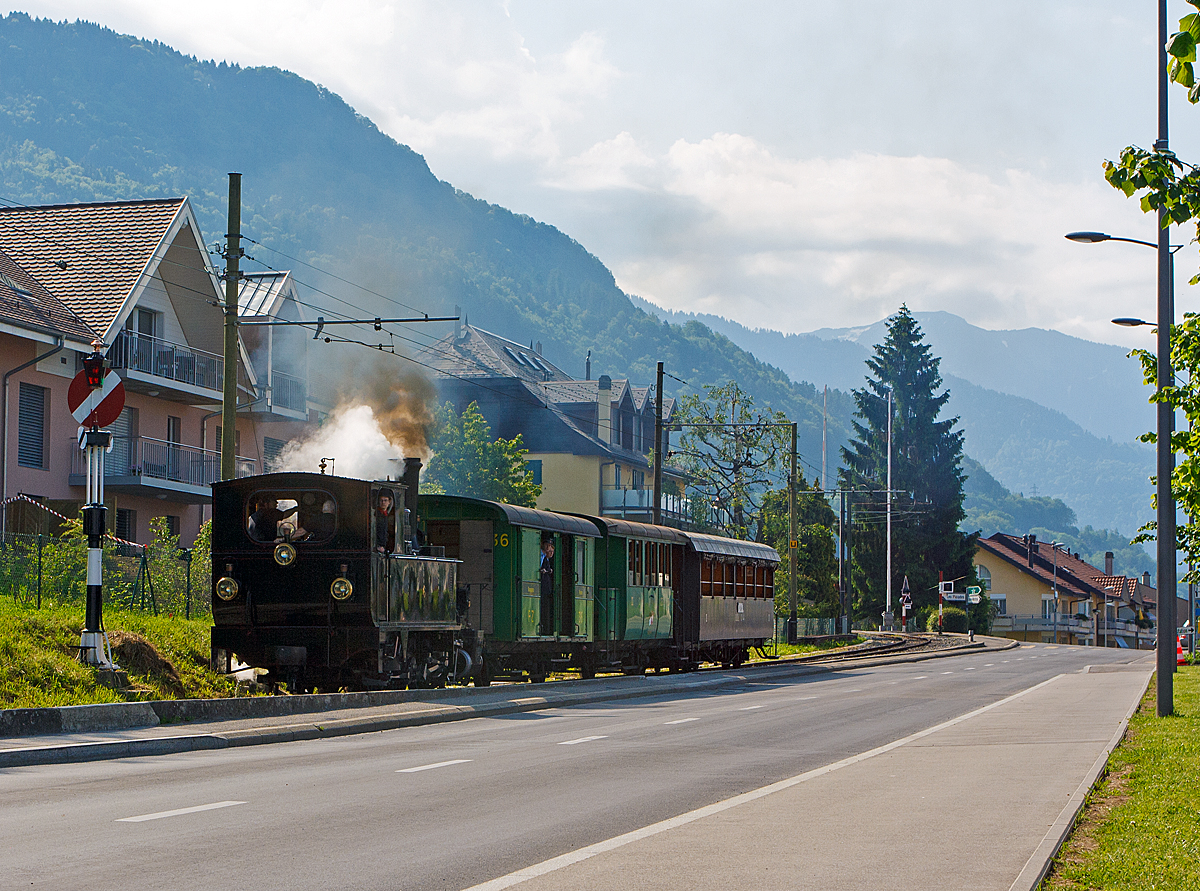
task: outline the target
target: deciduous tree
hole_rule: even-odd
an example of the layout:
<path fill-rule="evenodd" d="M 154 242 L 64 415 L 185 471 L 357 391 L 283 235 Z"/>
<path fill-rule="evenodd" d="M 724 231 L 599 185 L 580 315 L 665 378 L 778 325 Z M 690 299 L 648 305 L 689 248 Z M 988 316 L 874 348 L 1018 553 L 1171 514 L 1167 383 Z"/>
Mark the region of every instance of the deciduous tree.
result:
<path fill-rule="evenodd" d="M 460 416 L 448 402 L 435 412 L 435 429 L 431 445 L 434 452 L 422 483 L 450 494 L 464 495 L 529 507 L 534 506 L 542 488 L 534 481 L 533 472 L 525 460 L 528 450 L 523 448 L 520 434 L 510 440 L 494 438 L 476 402 L 471 402 Z"/>

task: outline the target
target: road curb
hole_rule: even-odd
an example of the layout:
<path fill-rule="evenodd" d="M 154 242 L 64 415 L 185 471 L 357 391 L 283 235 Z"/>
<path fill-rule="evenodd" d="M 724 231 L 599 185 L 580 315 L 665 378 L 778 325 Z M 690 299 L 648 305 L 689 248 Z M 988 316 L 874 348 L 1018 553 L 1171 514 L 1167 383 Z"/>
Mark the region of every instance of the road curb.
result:
<path fill-rule="evenodd" d="M 710 688 L 742 683 L 751 679 L 744 669 L 709 677 L 692 675 L 631 677 L 629 689 L 587 690 L 540 688 L 539 695 L 471 705 L 437 703 L 428 707 L 391 714 L 335 719 L 323 722 L 318 719 L 284 725 L 162 737 L 43 746 L 31 746 L 0 750 L 0 769 L 40 765 L 85 762 L 330 738 L 558 707 L 646 697 L 661 694 L 669 688 L 654 682 L 677 679 L 683 689 Z M 977 642 L 921 654 L 881 656 L 848 662 L 812 663 L 784 659 L 756 665 L 752 672 L 785 672 L 803 675 L 830 673 L 845 669 L 922 661 L 984 650 L 985 644 Z M 393 691 L 392 702 L 361 701 L 360 707 L 389 704 L 413 706 L 423 704 L 411 691 Z M 274 697 L 268 699 L 176 701 L 184 704 L 201 702 L 232 703 L 279 700 L 285 703 L 306 697 Z M 290 714 L 315 714 L 304 706 L 315 703 L 297 703 L 290 711 L 260 717 L 285 717 Z M 453 699 L 472 695 L 468 688 L 437 692 L 442 699 L 448 692 Z M 73 706 L 56 709 L 8 710 L 28 712 L 57 712 L 94 706 Z M 131 728 L 127 723 L 119 727 L 79 728 L 76 732 Z M 25 718 L 30 727 L 55 723 L 48 717 L 35 721 Z M 160 715 L 152 709 L 153 720 L 141 726 L 158 726 Z M 375 696 L 379 694 L 331 694 L 327 697 Z M 156 703 L 121 703 L 114 706 L 152 706 Z M 1000 651 L 1020 645 L 1014 640 L 1009 646 L 992 648 Z M 591 682 L 575 681 L 564 684 L 585 684 Z M 634 686 L 640 680 L 651 684 Z"/>
<path fill-rule="evenodd" d="M 1146 691 L 1142 690 L 1118 728 L 1066 804 L 1040 844 L 1010 887 L 1010 891 L 1037 891 L 1050 869 L 1054 859 L 1062 846 L 1070 835 L 1089 794 L 1105 774 L 1109 757 L 1126 733 L 1129 722 L 1140 706 Z M 1152 671 L 1147 678 L 1147 688 L 1153 676 Z"/>

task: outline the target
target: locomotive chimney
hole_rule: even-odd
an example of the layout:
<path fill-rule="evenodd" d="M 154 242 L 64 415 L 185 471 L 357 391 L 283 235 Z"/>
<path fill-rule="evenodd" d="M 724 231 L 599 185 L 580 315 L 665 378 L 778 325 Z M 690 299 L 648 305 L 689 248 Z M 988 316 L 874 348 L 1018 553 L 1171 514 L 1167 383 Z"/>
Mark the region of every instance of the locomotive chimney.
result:
<path fill-rule="evenodd" d="M 404 505 L 405 513 L 404 517 L 405 527 L 404 534 L 407 541 L 412 541 L 417 522 L 417 512 L 419 477 L 422 464 L 419 458 L 404 458 L 404 469 L 401 481 L 404 488 Z"/>

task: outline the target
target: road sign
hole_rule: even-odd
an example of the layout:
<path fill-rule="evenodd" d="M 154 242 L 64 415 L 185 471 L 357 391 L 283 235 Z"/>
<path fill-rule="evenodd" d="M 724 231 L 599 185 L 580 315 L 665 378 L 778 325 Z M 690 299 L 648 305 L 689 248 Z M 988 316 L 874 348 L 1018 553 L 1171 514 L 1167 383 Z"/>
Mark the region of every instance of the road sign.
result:
<path fill-rule="evenodd" d="M 103 379 L 101 387 L 95 390 L 89 387 L 85 371 L 81 370 L 72 380 L 68 390 L 67 399 L 68 407 L 76 421 L 83 427 L 105 427 L 111 424 L 119 417 L 125 402 L 125 389 L 120 376 L 110 370 Z"/>
<path fill-rule="evenodd" d="M 968 586 L 966 589 L 966 594 L 979 596 L 978 595 L 982 594 L 982 586 Z M 977 602 L 976 600 L 971 602 Z"/>
<path fill-rule="evenodd" d="M 939 593 L 943 595 L 950 595 L 953 591 L 953 581 L 943 581 L 939 583 Z"/>
<path fill-rule="evenodd" d="M 973 604 L 977 604 L 981 603 L 982 598 L 980 594 L 974 593 L 968 593 L 968 599 L 969 603 Z"/>
<path fill-rule="evenodd" d="M 966 601 L 967 597 L 966 593 L 952 593 L 943 594 L 943 599 L 946 601 Z"/>

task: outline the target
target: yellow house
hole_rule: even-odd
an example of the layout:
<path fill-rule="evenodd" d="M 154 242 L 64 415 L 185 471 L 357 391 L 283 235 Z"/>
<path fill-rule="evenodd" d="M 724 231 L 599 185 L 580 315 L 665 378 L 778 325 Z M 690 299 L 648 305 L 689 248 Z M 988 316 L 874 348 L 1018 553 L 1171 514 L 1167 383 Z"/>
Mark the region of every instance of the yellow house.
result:
<path fill-rule="evenodd" d="M 535 480 L 543 486 L 537 508 L 650 522 L 653 504 L 653 483 L 650 459 L 654 438 L 656 404 L 653 389 L 603 374 L 593 381 L 589 359 L 583 380 L 573 378 L 544 357 L 540 343 L 526 346 L 464 323 L 452 335 L 428 347 L 416 359 L 436 369 L 440 391 L 460 411 L 475 401 L 495 435 L 509 440 L 520 433 Z M 682 477 L 664 469 L 663 523 L 679 524 L 686 519 Z M 675 408 L 674 399 L 663 399 L 663 449 L 669 450 L 669 432 Z"/>
<path fill-rule="evenodd" d="M 979 541 L 975 559 L 977 576 L 985 587 L 997 613 L 993 625 L 993 634 L 1015 639 L 1066 644 L 1132 647 L 1147 647 L 1152 635 L 1119 615 L 1123 591 L 1129 590 L 1128 586 L 1116 583 L 1117 578 L 1096 568 L 1056 543 L 1039 542 L 1035 535 L 1017 536 L 999 533 Z"/>

